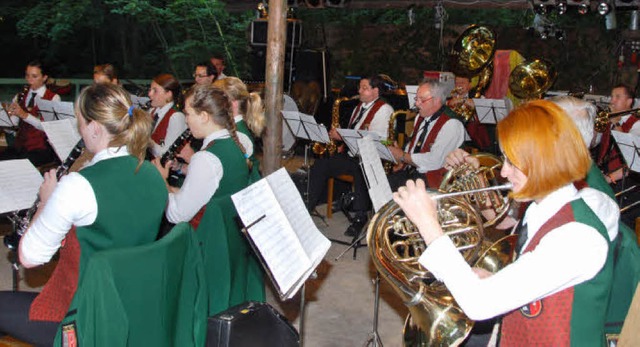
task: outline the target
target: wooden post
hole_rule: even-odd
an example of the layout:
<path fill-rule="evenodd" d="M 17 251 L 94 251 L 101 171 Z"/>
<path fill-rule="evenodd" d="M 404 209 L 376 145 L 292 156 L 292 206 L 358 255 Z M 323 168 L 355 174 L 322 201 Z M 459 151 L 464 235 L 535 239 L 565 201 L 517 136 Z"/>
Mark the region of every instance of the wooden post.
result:
<path fill-rule="evenodd" d="M 263 156 L 262 167 L 263 175 L 265 176 L 279 169 L 281 165 L 282 131 L 282 120 L 280 114 L 283 103 L 283 90 L 284 70 L 286 39 L 286 19 L 287 9 L 286 0 L 269 0 L 268 7 L 268 25 L 265 87 L 266 129 L 263 139 Z"/>

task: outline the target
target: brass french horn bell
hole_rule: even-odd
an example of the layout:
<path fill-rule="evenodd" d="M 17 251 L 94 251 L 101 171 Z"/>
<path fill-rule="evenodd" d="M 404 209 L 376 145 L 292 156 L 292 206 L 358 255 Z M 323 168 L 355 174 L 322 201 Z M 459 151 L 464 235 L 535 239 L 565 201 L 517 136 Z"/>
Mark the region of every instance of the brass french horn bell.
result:
<path fill-rule="evenodd" d="M 450 67 L 452 72 L 457 76 L 461 76 L 471 78 L 477 75 L 486 67 L 491 63 L 496 49 L 496 34 L 486 26 L 472 25 L 465 30 L 457 39 L 450 54 Z"/>
<path fill-rule="evenodd" d="M 514 68 L 509 77 L 509 88 L 512 94 L 518 98 L 528 100 L 540 98 L 553 84 L 557 76 L 555 68 L 549 61 L 542 59 L 534 59 L 520 64 Z"/>

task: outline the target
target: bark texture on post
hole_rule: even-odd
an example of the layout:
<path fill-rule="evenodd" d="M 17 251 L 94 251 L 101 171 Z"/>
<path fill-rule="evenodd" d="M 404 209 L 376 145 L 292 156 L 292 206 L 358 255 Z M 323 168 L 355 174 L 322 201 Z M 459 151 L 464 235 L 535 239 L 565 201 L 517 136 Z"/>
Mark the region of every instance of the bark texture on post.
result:
<path fill-rule="evenodd" d="M 282 138 L 282 120 L 280 116 L 280 112 L 283 104 L 283 86 L 286 39 L 287 9 L 286 0 L 269 0 L 268 7 L 269 14 L 268 19 L 267 48 L 265 76 L 265 96 L 266 118 L 267 124 L 265 133 L 263 137 L 263 159 L 262 164 L 263 176 L 270 174 L 280 168 L 281 164 Z"/>

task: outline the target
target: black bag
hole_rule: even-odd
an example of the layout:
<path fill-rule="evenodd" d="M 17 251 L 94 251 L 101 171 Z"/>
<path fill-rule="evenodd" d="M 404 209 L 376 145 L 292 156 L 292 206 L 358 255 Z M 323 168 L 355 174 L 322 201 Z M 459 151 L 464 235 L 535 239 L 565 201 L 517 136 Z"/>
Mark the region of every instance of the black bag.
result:
<path fill-rule="evenodd" d="M 283 316 L 267 303 L 250 301 L 230 308 L 223 312 L 208 318 L 206 347 L 269 347 L 276 346 L 280 347 L 299 346 L 300 341 L 298 332 Z"/>

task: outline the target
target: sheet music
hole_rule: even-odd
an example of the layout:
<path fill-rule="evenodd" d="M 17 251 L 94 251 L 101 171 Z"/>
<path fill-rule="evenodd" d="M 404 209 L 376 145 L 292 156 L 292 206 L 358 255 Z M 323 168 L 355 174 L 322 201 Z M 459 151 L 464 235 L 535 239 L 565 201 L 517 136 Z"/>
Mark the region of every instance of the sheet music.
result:
<path fill-rule="evenodd" d="M 406 87 L 407 95 L 409 103 L 409 108 L 412 109 L 415 107 L 415 99 L 417 95 L 418 85 L 406 85 Z"/>
<path fill-rule="evenodd" d="M 282 151 L 286 152 L 291 150 L 295 143 L 295 137 L 293 131 L 285 120 L 283 115 L 282 128 Z M 298 112 L 298 108 L 295 102 L 291 97 L 287 95 L 283 95 L 284 102 L 283 103 L 283 111 Z"/>
<path fill-rule="evenodd" d="M 72 118 L 75 118 L 75 114 L 74 105 L 72 102 L 66 102 L 63 101 L 59 102 L 54 102 L 54 103 L 53 107 L 60 120 L 61 119 Z"/>
<path fill-rule="evenodd" d="M 495 124 L 507 116 L 507 115 L 510 110 L 510 105 L 507 105 L 507 101 L 504 99 L 495 99 L 473 98 L 473 100 L 480 123 L 489 124 Z"/>
<path fill-rule="evenodd" d="M 21 159 L 19 160 L 10 160 L 0 161 L 0 213 L 4 213 L 26 209 L 31 207 L 35 201 L 41 184 L 43 182 L 43 178 L 38 171 L 28 159 Z"/>
<path fill-rule="evenodd" d="M 283 115 L 284 120 L 289 126 L 295 137 L 306 139 L 310 139 L 309 138 L 306 133 L 306 132 L 302 126 L 302 123 L 300 119 L 299 112 L 295 111 L 281 111 L 282 117 Z"/>
<path fill-rule="evenodd" d="M 350 129 L 346 129 L 338 128 L 337 131 L 340 135 L 343 141 L 347 146 L 349 150 L 349 153 L 351 156 L 355 156 L 359 154 L 358 143 L 357 145 L 357 140 L 362 138 L 362 136 L 358 130 Z"/>
<path fill-rule="evenodd" d="M 636 172 L 640 172 L 640 136 L 630 134 L 612 130 L 611 132 L 616 141 L 621 152 L 627 165 L 631 170 Z"/>
<path fill-rule="evenodd" d="M 38 110 L 42 117 L 44 121 L 51 121 L 56 120 L 56 118 L 54 112 L 54 102 L 49 100 L 45 100 L 38 97 L 37 97 L 35 101 L 36 105 L 38 108 Z"/>
<path fill-rule="evenodd" d="M 330 140 L 327 129 L 324 125 L 318 124 L 313 116 L 302 113 L 299 113 L 300 118 L 302 125 L 307 131 L 310 140 L 312 141 L 324 143 L 329 143 Z"/>
<path fill-rule="evenodd" d="M 362 160 L 361 167 L 367 181 L 369 194 L 374 208 L 376 212 L 392 199 L 392 191 L 376 149 L 374 143 L 374 141 L 367 137 L 366 137 L 357 141 L 360 149 L 360 153 Z"/>
<path fill-rule="evenodd" d="M 1 108 L 0 109 L 0 127 L 15 127 L 15 126 L 11 120 L 4 107 L 3 107 Z"/>
<path fill-rule="evenodd" d="M 134 106 L 140 108 L 145 108 L 149 105 L 150 99 L 150 98 L 142 96 L 138 96 L 131 94 L 130 93 L 130 97 Z"/>
<path fill-rule="evenodd" d="M 81 138 L 81 136 L 77 129 L 77 122 L 75 118 L 67 118 L 65 119 L 46 122 L 42 122 L 43 131 L 47 134 L 48 140 L 61 161 L 65 160 Z"/>

